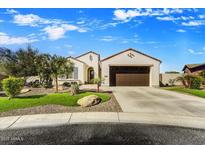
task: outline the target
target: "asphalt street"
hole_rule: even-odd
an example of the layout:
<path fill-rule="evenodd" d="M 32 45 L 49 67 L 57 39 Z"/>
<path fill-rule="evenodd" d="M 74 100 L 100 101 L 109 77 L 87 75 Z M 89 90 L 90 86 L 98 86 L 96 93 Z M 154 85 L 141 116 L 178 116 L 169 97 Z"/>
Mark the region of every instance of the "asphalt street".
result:
<path fill-rule="evenodd" d="M 0 144 L 24 144 L 28 145 L 41 144 L 50 144 L 54 145 L 59 144 L 73 145 L 92 144 L 108 145 L 113 144 L 118 144 L 151 145 L 176 145 L 181 144 L 185 145 L 194 144 L 205 144 L 205 130 L 179 127 L 167 126 L 158 125 L 142 124 L 133 124 L 99 123 L 94 124 L 81 124 L 65 125 L 54 127 L 29 128 L 19 129 L 13 130 L 15 129 L 0 131 Z"/>

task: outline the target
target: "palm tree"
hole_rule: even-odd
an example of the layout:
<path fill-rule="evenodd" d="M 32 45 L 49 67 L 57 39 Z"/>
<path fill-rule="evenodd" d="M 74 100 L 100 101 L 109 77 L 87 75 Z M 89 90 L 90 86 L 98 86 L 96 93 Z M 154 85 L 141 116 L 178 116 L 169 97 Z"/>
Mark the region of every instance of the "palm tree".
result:
<path fill-rule="evenodd" d="M 56 55 L 52 56 L 50 64 L 51 70 L 52 75 L 55 81 L 56 91 L 57 93 L 58 91 L 58 77 L 62 75 L 64 75 L 68 73 L 72 73 L 71 69 L 72 70 L 73 70 L 73 66 L 66 58 L 59 56 Z"/>
<path fill-rule="evenodd" d="M 186 74 L 182 76 L 181 76 L 176 79 L 177 81 L 181 81 L 184 87 L 187 88 L 191 88 L 193 79 L 198 78 L 201 80 L 202 80 L 200 76 Z"/>

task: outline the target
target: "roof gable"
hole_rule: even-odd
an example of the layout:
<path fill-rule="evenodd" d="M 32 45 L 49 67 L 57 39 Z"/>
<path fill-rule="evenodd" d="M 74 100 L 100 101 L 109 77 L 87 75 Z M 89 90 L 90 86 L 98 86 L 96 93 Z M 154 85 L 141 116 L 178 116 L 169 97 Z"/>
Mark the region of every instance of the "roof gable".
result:
<path fill-rule="evenodd" d="M 160 62 L 161 64 L 161 60 L 158 59 L 153 57 L 141 52 L 131 48 L 124 50 L 118 53 L 112 55 L 108 57 L 101 60 L 101 62 L 105 61 L 116 56 L 128 51 L 131 50 L 135 52 L 150 58 Z"/>
<path fill-rule="evenodd" d="M 88 54 L 92 53 L 98 56 L 101 56 L 97 53 L 92 51 L 89 51 L 76 57 L 74 58 L 78 58 Z"/>
<path fill-rule="evenodd" d="M 183 67 L 182 71 L 184 71 L 186 68 L 191 69 L 204 65 L 205 65 L 205 64 L 187 64 Z"/>
<path fill-rule="evenodd" d="M 68 60 L 69 58 L 77 61 L 81 63 L 86 64 L 86 63 L 82 61 L 71 56 L 67 57 Z"/>

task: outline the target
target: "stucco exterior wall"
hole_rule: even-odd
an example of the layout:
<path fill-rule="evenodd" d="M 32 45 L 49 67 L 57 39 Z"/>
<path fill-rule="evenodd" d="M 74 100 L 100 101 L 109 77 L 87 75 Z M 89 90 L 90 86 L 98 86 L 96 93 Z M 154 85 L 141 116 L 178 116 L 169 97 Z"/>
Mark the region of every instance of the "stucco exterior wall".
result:
<path fill-rule="evenodd" d="M 77 67 L 78 69 L 78 80 L 81 82 L 79 83 L 84 83 L 85 82 L 85 78 L 84 69 L 86 67 L 84 63 L 78 61 L 72 58 L 68 58 L 70 61 L 74 63 L 74 67 Z M 75 78 L 71 78 L 72 80 Z"/>
<path fill-rule="evenodd" d="M 164 73 L 160 74 L 160 81 L 161 81 L 163 85 L 171 85 L 170 82 L 170 80 L 175 80 L 179 77 L 183 75 L 184 74 L 177 74 L 167 73 Z M 179 81 L 177 81 L 173 83 L 175 84 L 173 85 L 181 85 L 183 84 Z"/>
<path fill-rule="evenodd" d="M 109 86 L 109 66 L 150 66 L 150 86 L 159 86 L 159 82 L 160 66 L 160 62 L 156 60 L 141 54 L 131 50 L 129 50 L 127 51 L 122 53 L 111 58 L 101 62 L 101 63 L 102 78 L 104 78 L 104 81 L 102 85 L 107 86 Z M 131 52 L 134 56 L 131 58 L 127 55 Z"/>
<path fill-rule="evenodd" d="M 97 55 L 91 52 L 91 53 L 86 54 L 77 58 L 78 59 L 81 61 L 85 62 L 87 64 L 87 68 L 86 66 L 84 71 L 85 75 L 85 79 L 87 81 L 88 79 L 87 78 L 88 74 L 87 76 L 87 71 L 89 67 L 93 67 L 94 71 L 94 77 L 99 77 L 99 57 L 100 59 L 99 55 Z"/>

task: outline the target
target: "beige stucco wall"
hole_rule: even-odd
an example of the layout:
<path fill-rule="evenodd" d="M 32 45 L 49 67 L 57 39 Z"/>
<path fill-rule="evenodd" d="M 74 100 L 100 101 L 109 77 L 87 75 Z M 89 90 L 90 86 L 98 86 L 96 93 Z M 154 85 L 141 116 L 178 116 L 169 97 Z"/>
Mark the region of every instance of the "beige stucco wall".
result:
<path fill-rule="evenodd" d="M 165 85 L 167 84 L 170 85 L 170 82 L 168 81 L 175 79 L 175 80 L 179 77 L 183 75 L 184 74 L 179 74 L 167 73 L 164 73 L 160 74 L 160 80 L 164 86 Z M 179 81 L 177 81 L 173 83 L 175 84 L 173 85 L 181 85 L 183 84 Z"/>
<path fill-rule="evenodd" d="M 86 54 L 77 58 L 78 59 L 81 61 L 85 62 L 87 65 L 85 68 L 84 72 L 85 76 L 85 81 L 89 80 L 87 79 L 88 75 L 87 76 L 88 71 L 87 71 L 89 67 L 93 67 L 94 71 L 94 77 L 99 77 L 99 55 L 97 55 L 91 52 L 91 53 Z M 92 60 L 91 61 L 90 56 L 92 56 Z"/>
<path fill-rule="evenodd" d="M 85 64 L 72 58 L 68 58 L 70 61 L 74 63 L 74 67 L 77 67 L 78 69 L 78 80 L 81 82 L 79 83 L 84 83 L 85 81 L 85 75 L 84 70 L 86 66 L 85 65 Z M 72 77 L 71 79 L 73 79 Z"/>
<path fill-rule="evenodd" d="M 102 78 L 104 78 L 104 83 L 101 85 L 109 86 L 109 66 L 130 66 L 150 66 L 150 86 L 159 86 L 159 82 L 160 66 L 160 62 L 149 57 L 143 55 L 134 51 L 130 50 L 123 53 L 106 60 L 101 63 Z M 131 52 L 131 53 L 135 55 L 133 56 L 135 57 L 131 58 L 127 54 Z"/>

